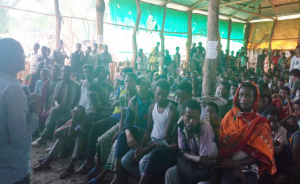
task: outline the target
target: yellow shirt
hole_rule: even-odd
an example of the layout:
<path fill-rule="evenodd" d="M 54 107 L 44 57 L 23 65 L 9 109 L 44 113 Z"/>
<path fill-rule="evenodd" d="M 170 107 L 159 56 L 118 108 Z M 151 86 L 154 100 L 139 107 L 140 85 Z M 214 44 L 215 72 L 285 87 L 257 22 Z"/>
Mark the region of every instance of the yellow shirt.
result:
<path fill-rule="evenodd" d="M 116 106 L 114 111 L 113 114 L 117 113 L 121 113 L 121 108 L 120 110 L 119 106 Z M 126 90 L 128 89 L 125 89 L 120 93 L 119 98 L 128 91 Z"/>

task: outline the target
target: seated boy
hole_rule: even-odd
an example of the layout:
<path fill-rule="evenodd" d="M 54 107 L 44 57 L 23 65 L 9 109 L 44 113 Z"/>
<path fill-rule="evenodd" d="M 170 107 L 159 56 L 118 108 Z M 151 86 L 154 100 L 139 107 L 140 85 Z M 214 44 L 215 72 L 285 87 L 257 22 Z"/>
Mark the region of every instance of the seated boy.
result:
<path fill-rule="evenodd" d="M 186 162 L 185 166 L 183 161 L 180 165 L 175 166 L 167 170 L 165 177 L 165 184 L 174 184 L 189 183 L 193 180 L 192 184 L 193 183 L 199 182 L 211 179 L 210 177 L 211 173 L 211 169 L 214 164 L 218 154 L 218 150 L 216 144 L 213 142 L 214 138 L 214 134 L 212 129 L 209 124 L 200 122 L 201 107 L 197 101 L 191 99 L 183 102 L 183 121 L 179 123 L 178 134 L 178 138 L 179 148 L 181 151 L 181 158 Z M 196 165 L 197 170 L 193 170 L 194 175 L 189 176 L 185 174 L 188 174 L 184 171 L 191 171 L 191 165 Z"/>

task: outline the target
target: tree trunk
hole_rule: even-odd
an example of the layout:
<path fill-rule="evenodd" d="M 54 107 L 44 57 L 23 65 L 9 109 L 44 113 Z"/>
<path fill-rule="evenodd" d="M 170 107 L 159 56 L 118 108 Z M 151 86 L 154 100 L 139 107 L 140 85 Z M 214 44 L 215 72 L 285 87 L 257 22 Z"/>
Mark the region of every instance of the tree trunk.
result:
<path fill-rule="evenodd" d="M 248 22 L 247 21 L 246 25 L 244 39 L 243 48 L 244 46 L 244 53 L 240 53 L 245 56 L 247 55 L 247 48 L 249 40 L 250 27 L 250 23 Z"/>
<path fill-rule="evenodd" d="M 167 8 L 165 4 L 164 6 L 164 12 L 162 26 L 160 33 L 161 45 L 162 61 L 162 66 L 164 66 L 165 60 L 165 53 L 164 55 L 165 51 L 164 36 L 164 30 L 165 24 L 166 14 Z"/>
<path fill-rule="evenodd" d="M 136 34 L 139 28 L 141 17 L 142 13 L 140 5 L 140 0 L 135 0 L 136 4 L 137 14 L 135 24 L 132 35 L 132 49 L 133 49 L 131 61 L 131 67 L 135 68 L 135 65 L 136 63 L 138 50 L 136 40 Z"/>
<path fill-rule="evenodd" d="M 226 55 L 229 56 L 230 52 L 230 43 L 231 29 L 231 25 L 232 21 L 230 18 L 228 21 L 228 28 L 227 43 L 227 50 Z"/>
<path fill-rule="evenodd" d="M 210 0 L 209 3 L 208 17 L 207 42 L 214 41 L 218 41 L 217 51 L 217 55 L 215 59 L 208 59 L 208 53 L 210 49 L 209 48 L 207 43 L 207 45 L 206 52 L 207 50 L 206 55 L 204 67 L 204 72 L 202 88 L 202 96 L 213 96 L 215 93 L 216 69 L 219 62 L 219 55 L 221 46 L 219 32 L 219 14 L 220 0 Z"/>
<path fill-rule="evenodd" d="M 185 68 L 189 69 L 191 67 L 189 66 L 190 60 L 191 45 L 192 43 L 192 10 L 189 10 L 188 13 L 188 36 L 186 44 L 186 64 Z"/>
<path fill-rule="evenodd" d="M 59 8 L 59 4 L 58 0 L 54 0 L 55 13 L 56 17 L 56 47 L 58 47 L 58 43 L 60 39 L 61 23 L 61 18 Z"/>
<path fill-rule="evenodd" d="M 105 9 L 105 4 L 104 0 L 97 0 L 96 5 L 96 19 L 97 35 L 98 49 L 100 52 L 103 51 L 103 21 Z"/>
<path fill-rule="evenodd" d="M 269 48 L 268 46 L 269 52 L 269 68 L 271 68 L 271 63 L 272 65 L 271 60 L 271 59 L 273 55 L 272 51 L 272 47 L 271 42 L 272 44 L 272 38 L 274 34 L 274 31 L 277 21 L 276 19 L 273 23 L 273 24 L 269 38 Z"/>
<path fill-rule="evenodd" d="M 137 60 L 137 56 L 138 50 L 137 45 L 136 36 L 138 29 L 141 17 L 141 13 L 142 13 L 140 6 L 140 0 L 136 0 L 137 16 L 135 26 L 133 32 L 132 39 L 133 53 L 131 63 L 131 65 L 134 69 L 135 67 L 135 65 Z"/>

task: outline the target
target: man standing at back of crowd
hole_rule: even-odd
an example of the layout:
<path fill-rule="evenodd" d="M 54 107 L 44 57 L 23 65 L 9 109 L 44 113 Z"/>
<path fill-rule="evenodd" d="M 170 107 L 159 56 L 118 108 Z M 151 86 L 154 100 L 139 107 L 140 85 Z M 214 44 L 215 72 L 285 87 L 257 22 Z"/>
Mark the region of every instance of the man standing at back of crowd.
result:
<path fill-rule="evenodd" d="M 94 69 L 98 66 L 99 62 L 98 64 L 99 60 L 100 52 L 98 50 L 98 44 L 97 43 L 93 43 L 93 50 L 91 50 L 90 54 L 93 58 L 93 62 L 94 64 L 93 65 Z"/>
<path fill-rule="evenodd" d="M 257 61 L 257 72 L 258 76 L 261 76 L 263 74 L 264 68 L 264 63 L 266 56 L 267 58 L 266 50 L 264 50 L 263 49 L 262 54 L 259 55 Z"/>
<path fill-rule="evenodd" d="M 143 52 L 143 49 L 139 49 L 139 51 L 137 57 L 137 68 L 138 70 L 142 70 L 142 71 L 146 69 L 147 67 L 146 68 L 148 58 L 146 56 Z"/>
<path fill-rule="evenodd" d="M 179 52 L 179 47 L 176 47 L 176 52 L 173 56 L 173 60 L 175 64 L 175 68 L 180 68 L 180 64 L 181 56 Z"/>
<path fill-rule="evenodd" d="M 202 73 L 202 68 L 204 65 L 204 58 L 202 53 L 201 55 L 201 48 L 199 47 L 197 47 L 197 51 L 198 52 L 194 53 L 193 58 L 193 63 L 192 65 L 195 70 L 200 73 Z"/>
<path fill-rule="evenodd" d="M 196 43 L 193 43 L 193 45 L 191 49 L 190 56 L 192 58 L 194 54 L 194 53 L 198 52 L 196 50 Z"/>
<path fill-rule="evenodd" d="M 94 66 L 94 63 L 93 56 L 90 55 L 91 51 L 91 47 L 89 46 L 87 46 L 86 51 L 84 53 L 84 59 L 83 63 L 85 64 L 89 64 L 93 66 Z"/>
<path fill-rule="evenodd" d="M 275 53 L 276 54 L 271 57 L 272 64 L 274 65 L 274 68 L 280 68 L 278 67 L 279 61 L 279 60 L 281 57 L 279 54 L 279 50 L 276 50 Z"/>
<path fill-rule="evenodd" d="M 38 63 L 38 59 L 39 55 L 38 52 L 40 48 L 40 45 L 37 43 L 35 43 L 33 49 L 33 54 L 32 52 L 29 56 L 30 62 L 30 73 L 32 73 L 36 71 L 36 68 Z"/>
<path fill-rule="evenodd" d="M 296 55 L 291 58 L 290 67 L 290 71 L 293 69 L 300 69 L 300 45 L 298 45 L 295 50 L 296 50 Z"/>
<path fill-rule="evenodd" d="M 200 49 L 201 54 L 205 56 L 205 52 L 206 52 L 204 47 L 202 46 L 202 42 L 200 42 L 199 41 L 198 46 Z"/>
<path fill-rule="evenodd" d="M 108 46 L 106 45 L 104 45 L 104 51 L 100 53 L 99 58 L 99 62 L 98 60 L 99 64 L 97 65 L 102 66 L 104 66 L 104 68 L 107 72 L 109 75 L 110 71 L 110 67 L 109 64 L 112 63 L 112 57 L 110 53 L 108 51 Z"/>
<path fill-rule="evenodd" d="M 16 78 L 18 72 L 25 69 L 24 51 L 20 43 L 13 39 L 9 38 L 0 39 L 0 79 L 1 83 L 0 92 L 0 150 L 0 184 L 30 184 L 30 144 L 32 139 L 32 135 L 38 127 L 38 119 L 37 115 L 41 106 L 40 97 L 39 95 L 32 95 L 27 99 Z"/>
<path fill-rule="evenodd" d="M 82 45 L 81 43 L 77 43 L 76 46 L 76 51 L 73 53 L 72 53 L 70 58 L 72 71 L 73 75 L 73 77 L 76 77 L 76 81 L 79 82 L 80 82 L 83 76 L 82 65 L 83 67 L 84 54 L 82 50 L 81 49 Z"/>
<path fill-rule="evenodd" d="M 282 52 L 282 56 L 283 57 L 279 58 L 279 62 L 278 63 L 281 70 L 281 71 L 285 71 L 281 69 L 286 69 L 287 64 L 288 60 L 287 56 L 286 58 L 286 53 L 284 52 Z"/>
<path fill-rule="evenodd" d="M 38 58 L 38 62 L 44 62 L 45 65 L 44 66 L 49 69 L 51 69 L 52 64 L 53 66 L 52 60 L 47 54 L 48 48 L 46 46 L 42 46 L 41 50 L 42 56 L 41 54 Z"/>
<path fill-rule="evenodd" d="M 69 59 L 68 55 L 65 52 L 63 44 L 63 40 L 59 40 L 58 44 L 59 42 L 59 44 L 58 48 L 53 51 L 53 64 L 55 64 L 55 63 L 60 66 L 61 70 L 62 68 L 65 64 L 65 58 Z"/>
<path fill-rule="evenodd" d="M 157 42 L 155 47 L 151 50 L 149 58 L 149 69 L 152 71 L 156 70 L 156 65 L 157 59 L 159 52 L 160 42 Z"/>

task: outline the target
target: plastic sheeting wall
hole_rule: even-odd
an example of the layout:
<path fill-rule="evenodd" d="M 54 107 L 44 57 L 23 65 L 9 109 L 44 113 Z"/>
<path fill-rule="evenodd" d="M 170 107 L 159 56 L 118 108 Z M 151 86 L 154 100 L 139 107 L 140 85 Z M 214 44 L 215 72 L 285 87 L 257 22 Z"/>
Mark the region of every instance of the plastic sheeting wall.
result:
<path fill-rule="evenodd" d="M 274 34 L 271 41 L 272 49 L 289 50 L 295 49 L 296 45 L 297 47 L 298 33 L 299 29 L 300 19 L 292 19 L 288 20 L 285 20 L 277 21 L 274 31 Z M 257 29 L 252 46 L 252 49 L 259 49 L 268 48 L 268 46 L 269 42 L 268 42 L 272 27 L 273 26 L 273 22 L 259 22 L 257 23 L 252 23 L 250 26 L 250 31 L 248 48 L 250 48 L 251 43 L 256 27 Z"/>

